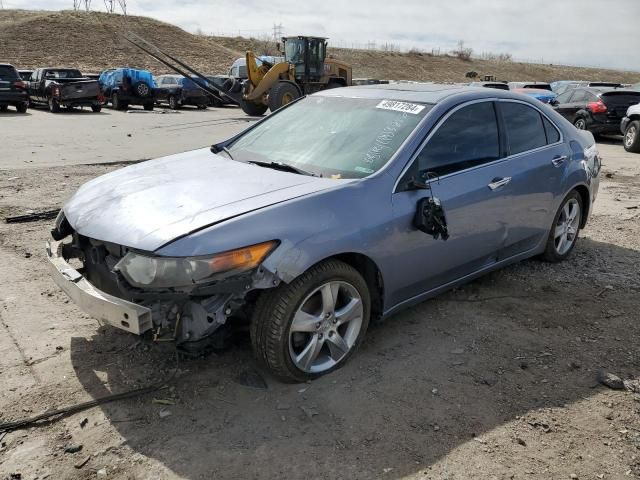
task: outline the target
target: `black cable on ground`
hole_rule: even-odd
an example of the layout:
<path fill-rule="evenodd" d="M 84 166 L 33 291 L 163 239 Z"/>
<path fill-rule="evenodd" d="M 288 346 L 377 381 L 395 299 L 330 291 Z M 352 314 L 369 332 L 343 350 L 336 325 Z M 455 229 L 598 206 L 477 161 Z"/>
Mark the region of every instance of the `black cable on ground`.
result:
<path fill-rule="evenodd" d="M 0 435 L 12 431 L 41 425 L 46 420 L 56 421 L 71 415 L 97 406 L 116 401 L 132 398 L 167 388 L 168 384 L 173 380 L 177 373 L 179 364 L 178 355 L 176 355 L 176 367 L 174 372 L 168 380 L 158 384 L 109 395 L 95 399 L 55 410 L 51 410 L 36 416 L 24 419 L 4 423 L 0 423 Z"/>

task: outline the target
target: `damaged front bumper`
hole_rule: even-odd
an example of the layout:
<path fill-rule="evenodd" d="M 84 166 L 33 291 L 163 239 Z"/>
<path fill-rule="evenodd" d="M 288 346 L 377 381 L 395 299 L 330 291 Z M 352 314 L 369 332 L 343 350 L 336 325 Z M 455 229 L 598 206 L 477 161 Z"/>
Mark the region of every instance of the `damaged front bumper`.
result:
<path fill-rule="evenodd" d="M 65 260 L 62 254 L 62 242 L 53 242 L 49 241 L 46 246 L 46 250 L 51 274 L 55 282 L 74 302 L 79 308 L 89 315 L 110 325 L 135 334 L 140 335 L 153 328 L 151 309 L 110 295 L 96 288 Z"/>

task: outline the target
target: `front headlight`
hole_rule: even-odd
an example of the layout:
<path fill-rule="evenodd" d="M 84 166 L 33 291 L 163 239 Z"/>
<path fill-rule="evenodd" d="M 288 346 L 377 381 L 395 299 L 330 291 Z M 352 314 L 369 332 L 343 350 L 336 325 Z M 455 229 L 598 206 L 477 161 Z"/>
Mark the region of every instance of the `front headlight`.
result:
<path fill-rule="evenodd" d="M 241 273 L 256 268 L 277 245 L 278 241 L 270 241 L 206 257 L 151 257 L 132 252 L 127 253 L 115 266 L 114 270 L 119 271 L 131 285 L 143 288 L 162 288 L 191 286 L 235 274 Z"/>

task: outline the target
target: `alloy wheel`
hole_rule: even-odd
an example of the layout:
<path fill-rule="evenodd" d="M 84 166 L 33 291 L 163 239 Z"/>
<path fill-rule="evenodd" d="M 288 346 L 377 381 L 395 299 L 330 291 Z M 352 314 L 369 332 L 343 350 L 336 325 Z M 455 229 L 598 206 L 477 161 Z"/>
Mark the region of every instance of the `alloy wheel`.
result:
<path fill-rule="evenodd" d="M 343 281 L 330 281 L 317 288 L 302 301 L 292 320 L 289 330 L 289 351 L 291 359 L 297 368 L 308 373 L 320 373 L 333 367 L 344 359 L 355 345 L 362 327 L 364 311 L 362 298 L 357 289 L 352 285 Z"/>
<path fill-rule="evenodd" d="M 556 252 L 560 255 L 565 255 L 571 248 L 575 242 L 578 234 L 580 218 L 580 205 L 575 198 L 570 198 L 565 204 L 561 212 L 554 230 L 554 241 Z"/>
<path fill-rule="evenodd" d="M 580 118 L 574 122 L 574 126 L 578 129 L 581 130 L 585 130 L 586 128 L 586 123 L 584 119 Z"/>
<path fill-rule="evenodd" d="M 635 140 L 637 134 L 637 130 L 635 126 L 630 126 L 627 130 L 625 134 L 624 141 L 626 147 L 629 148 L 632 146 Z"/>

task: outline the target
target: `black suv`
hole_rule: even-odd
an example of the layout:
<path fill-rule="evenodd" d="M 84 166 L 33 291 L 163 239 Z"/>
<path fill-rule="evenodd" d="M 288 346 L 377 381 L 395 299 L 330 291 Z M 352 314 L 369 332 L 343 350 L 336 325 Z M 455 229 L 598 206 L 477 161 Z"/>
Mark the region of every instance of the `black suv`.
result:
<path fill-rule="evenodd" d="M 27 111 L 28 99 L 27 85 L 20 77 L 17 70 L 12 65 L 6 64 L 0 64 L 0 112 L 6 111 L 10 105 L 15 107 L 19 113 L 24 113 Z"/>
<path fill-rule="evenodd" d="M 551 104 L 556 111 L 573 123 L 576 128 L 583 130 L 588 130 L 595 134 L 619 134 L 621 122 L 630 106 L 640 102 L 640 91 L 601 87 L 583 87 L 567 91 L 557 97 Z"/>

